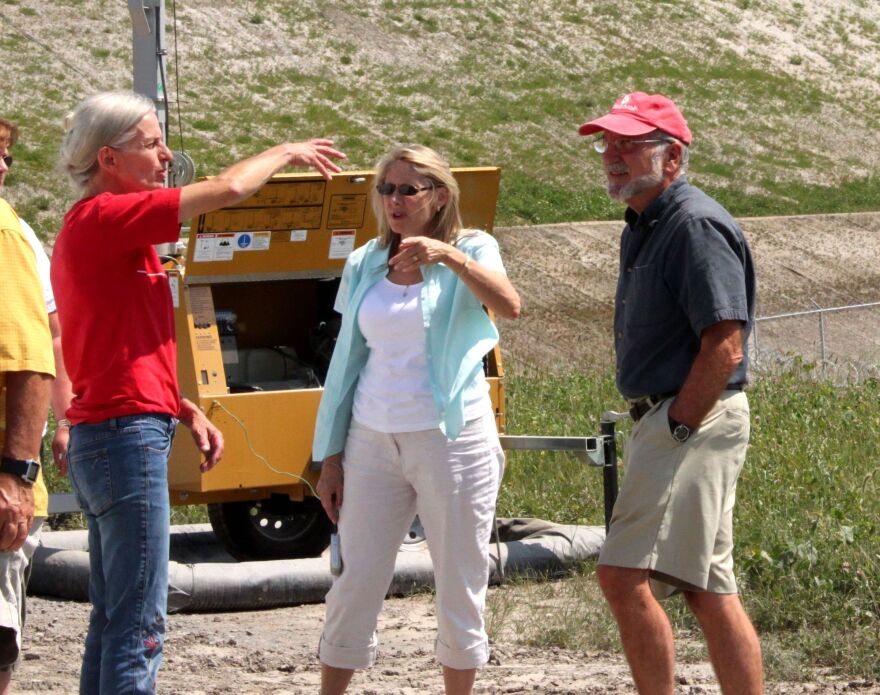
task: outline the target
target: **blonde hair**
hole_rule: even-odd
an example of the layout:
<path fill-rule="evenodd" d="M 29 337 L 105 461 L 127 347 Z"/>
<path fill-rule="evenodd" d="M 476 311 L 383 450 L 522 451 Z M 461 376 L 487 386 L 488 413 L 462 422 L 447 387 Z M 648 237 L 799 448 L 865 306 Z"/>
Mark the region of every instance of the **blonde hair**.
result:
<path fill-rule="evenodd" d="M 376 163 L 375 185 L 384 183 L 389 169 L 397 160 L 409 163 L 418 174 L 430 180 L 434 186 L 431 195 L 436 197 L 438 188 L 446 188 L 448 195 L 446 204 L 434 214 L 428 236 L 454 245 L 462 228 L 462 223 L 459 208 L 460 192 L 458 184 L 447 161 L 434 150 L 426 146 L 409 144 L 395 146 Z M 392 232 L 385 215 L 382 197 L 374 186 L 371 199 L 374 214 L 377 221 L 379 246 L 385 248 L 393 245 L 398 236 Z"/>
<path fill-rule="evenodd" d="M 68 175 L 75 189 L 80 193 L 85 192 L 91 179 L 98 171 L 98 154 L 103 146 L 121 147 L 135 137 L 137 127 L 143 117 L 155 110 L 153 102 L 145 96 L 133 92 L 115 91 L 95 94 L 82 101 L 64 120 L 65 135 L 60 150 L 59 169 Z"/>

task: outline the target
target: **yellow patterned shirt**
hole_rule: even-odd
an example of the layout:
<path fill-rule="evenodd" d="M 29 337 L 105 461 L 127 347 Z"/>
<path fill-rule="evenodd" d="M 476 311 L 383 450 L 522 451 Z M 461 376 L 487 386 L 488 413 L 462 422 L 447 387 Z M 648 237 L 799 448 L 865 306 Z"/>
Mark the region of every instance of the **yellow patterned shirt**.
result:
<path fill-rule="evenodd" d="M 23 234 L 16 213 L 5 200 L 0 199 L 0 301 L 2 305 L 0 312 L 0 448 L 5 440 L 6 372 L 29 371 L 54 375 L 54 359 L 46 309 L 33 251 Z M 48 497 L 42 474 L 34 487 L 35 516 L 48 516 Z"/>

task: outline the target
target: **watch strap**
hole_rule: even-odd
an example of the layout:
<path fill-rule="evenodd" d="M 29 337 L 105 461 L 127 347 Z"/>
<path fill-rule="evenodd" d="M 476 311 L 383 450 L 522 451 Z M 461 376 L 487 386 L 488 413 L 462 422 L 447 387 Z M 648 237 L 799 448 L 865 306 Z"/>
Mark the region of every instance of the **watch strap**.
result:
<path fill-rule="evenodd" d="M 35 483 L 39 475 L 40 465 L 38 461 L 31 459 L 17 459 L 7 456 L 3 456 L 0 460 L 0 472 L 14 475 L 20 478 L 25 482 L 31 484 Z"/>

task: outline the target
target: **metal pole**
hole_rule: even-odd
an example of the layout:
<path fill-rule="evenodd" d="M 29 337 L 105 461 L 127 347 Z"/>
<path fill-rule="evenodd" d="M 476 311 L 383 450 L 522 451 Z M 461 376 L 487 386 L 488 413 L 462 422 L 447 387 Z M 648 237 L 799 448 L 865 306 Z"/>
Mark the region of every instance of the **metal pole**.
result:
<path fill-rule="evenodd" d="M 154 102 L 158 119 L 166 142 L 168 141 L 168 120 L 163 70 L 163 62 L 166 54 L 164 18 L 165 10 L 165 0 L 128 0 L 129 11 L 132 19 L 133 35 L 132 45 L 133 77 L 133 91 L 142 94 Z"/>
<path fill-rule="evenodd" d="M 752 335 L 754 346 L 754 353 L 752 357 L 753 366 L 758 369 L 760 357 L 759 359 L 760 350 L 759 346 L 758 327 L 758 323 L 759 322 L 755 321 L 752 326 Z"/>
<path fill-rule="evenodd" d="M 605 529 L 607 534 L 610 528 L 610 523 L 614 505 L 618 494 L 618 480 L 617 455 L 615 429 L 615 421 L 603 419 L 600 423 L 601 433 L 603 437 L 604 457 L 603 477 L 604 497 Z"/>

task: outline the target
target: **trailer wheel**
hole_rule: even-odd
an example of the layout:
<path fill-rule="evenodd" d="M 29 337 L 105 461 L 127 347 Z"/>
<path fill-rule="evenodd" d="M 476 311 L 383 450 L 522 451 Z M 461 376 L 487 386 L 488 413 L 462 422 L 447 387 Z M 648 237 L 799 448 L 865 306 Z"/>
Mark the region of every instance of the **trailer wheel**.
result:
<path fill-rule="evenodd" d="M 307 497 L 302 501 L 291 501 L 286 495 L 274 495 L 264 500 L 216 503 L 208 505 L 208 516 L 216 536 L 229 553 L 240 561 L 313 557 L 320 555 L 329 544 L 331 524 L 317 498 Z"/>

